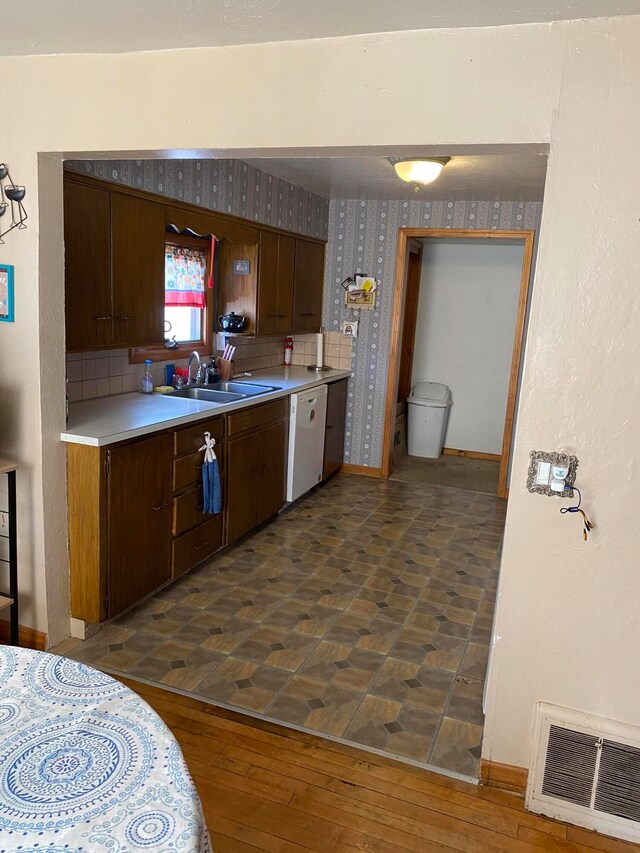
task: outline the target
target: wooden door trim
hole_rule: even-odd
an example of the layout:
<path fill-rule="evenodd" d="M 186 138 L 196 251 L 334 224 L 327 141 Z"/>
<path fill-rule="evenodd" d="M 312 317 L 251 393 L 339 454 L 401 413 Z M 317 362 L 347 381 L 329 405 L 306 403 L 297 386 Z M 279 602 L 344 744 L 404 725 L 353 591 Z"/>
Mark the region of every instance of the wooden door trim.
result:
<path fill-rule="evenodd" d="M 406 286 L 404 276 L 410 238 L 427 238 L 432 239 L 453 238 L 506 240 L 518 240 L 524 242 L 524 250 L 509 383 L 508 388 L 498 487 L 497 495 L 505 499 L 508 493 L 507 484 L 508 469 L 511 447 L 518 379 L 522 355 L 535 232 L 531 230 L 494 230 L 438 229 L 405 227 L 399 229 L 391 329 L 391 339 L 387 385 L 382 456 L 382 477 L 389 478 L 392 466 L 392 442 L 395 423 L 395 414 L 401 340 L 402 311 Z"/>
<path fill-rule="evenodd" d="M 402 328 L 399 352 L 399 373 L 398 386 L 396 394 L 397 402 L 401 402 L 398 396 L 400 390 L 400 382 L 403 378 L 402 371 L 406 356 L 408 361 L 409 387 L 413 366 L 415 343 L 415 331 L 417 323 L 419 294 L 422 274 L 422 267 L 423 245 L 419 240 L 411 239 L 408 244 L 407 260 L 409 265 L 412 257 L 416 259 L 417 264 L 419 265 L 418 272 L 415 303 L 410 308 L 409 297 L 410 299 L 411 271 L 410 266 L 407 270 L 406 291 L 403 298 L 402 320 L 401 324 Z M 410 351 L 407 358 L 407 337 L 405 333 L 409 328 L 413 328 L 413 338 L 410 342 Z M 409 388 L 406 396 L 408 396 Z"/>

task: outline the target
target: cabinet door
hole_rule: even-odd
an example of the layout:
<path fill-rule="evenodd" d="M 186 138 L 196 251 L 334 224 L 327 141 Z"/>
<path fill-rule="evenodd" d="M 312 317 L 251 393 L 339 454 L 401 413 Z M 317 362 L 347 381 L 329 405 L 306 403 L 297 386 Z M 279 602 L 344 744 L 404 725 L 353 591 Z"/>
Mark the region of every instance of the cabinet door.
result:
<path fill-rule="evenodd" d="M 261 336 L 291 333 L 293 298 L 293 282 L 295 238 L 270 232 L 262 231 L 260 239 L 260 262 L 258 292 L 258 331 Z"/>
<path fill-rule="evenodd" d="M 111 193 L 114 338 L 113 346 L 140 346 L 163 343 L 164 339 L 164 209 L 160 204 L 130 196 Z"/>
<path fill-rule="evenodd" d="M 248 322 L 244 334 L 256 334 L 257 310 L 258 268 L 259 242 L 240 242 L 222 239 L 215 250 L 218 259 L 217 294 L 217 316 L 224 315 L 233 312 L 246 317 Z M 245 270 L 240 274 L 236 269 L 236 263 L 239 259 L 244 261 Z M 216 316 L 214 327 L 215 331 L 222 331 Z"/>
<path fill-rule="evenodd" d="M 323 293 L 325 245 L 296 238 L 295 243 L 295 259 L 293 293 L 293 313 L 292 328 L 294 333 L 300 334 L 304 333 L 317 332 L 322 324 L 322 305 Z"/>
<path fill-rule="evenodd" d="M 258 300 L 257 322 L 259 334 L 263 336 L 275 335 L 277 326 L 277 319 L 278 307 L 277 302 L 278 254 L 279 236 L 275 233 L 263 231 L 260 237 Z"/>
<path fill-rule="evenodd" d="M 65 293 L 66 349 L 71 352 L 110 346 L 112 337 L 110 273 L 110 195 L 107 191 L 64 180 Z"/>
<path fill-rule="evenodd" d="M 260 460 L 260 434 L 253 433 L 228 442 L 227 480 L 227 543 L 231 543 L 258 525 L 258 503 Z"/>
<path fill-rule="evenodd" d="M 344 452 L 346 406 L 348 381 L 346 378 L 328 385 L 327 410 L 323 473 L 323 479 L 325 479 L 340 468 L 343 462 Z"/>
<path fill-rule="evenodd" d="M 260 458 L 258 486 L 256 490 L 258 495 L 258 511 L 257 524 L 261 523 L 281 509 L 285 501 L 285 473 L 287 428 L 285 423 L 281 422 L 273 425 L 257 434 L 255 438 L 260 450 Z"/>
<path fill-rule="evenodd" d="M 115 448 L 109 452 L 108 495 L 108 615 L 110 619 L 154 590 L 171 577 L 171 542 L 172 508 L 171 481 L 172 435 L 165 434 Z"/>
<path fill-rule="evenodd" d="M 276 334 L 289 335 L 292 330 L 293 292 L 295 245 L 295 238 L 279 235 L 277 300 Z"/>

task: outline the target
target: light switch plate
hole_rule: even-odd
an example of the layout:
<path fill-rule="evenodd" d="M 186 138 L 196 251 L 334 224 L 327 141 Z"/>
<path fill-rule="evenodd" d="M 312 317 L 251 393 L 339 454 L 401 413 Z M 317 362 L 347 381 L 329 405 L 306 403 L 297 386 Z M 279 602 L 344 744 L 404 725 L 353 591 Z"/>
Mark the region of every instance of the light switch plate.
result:
<path fill-rule="evenodd" d="M 573 498 L 574 494 L 572 487 L 575 482 L 578 463 L 577 457 L 561 452 L 531 451 L 527 480 L 527 488 L 530 492 L 552 496 Z M 565 481 L 566 488 L 562 491 L 555 491 L 550 487 L 553 479 L 553 468 L 559 466 L 568 469 Z"/>

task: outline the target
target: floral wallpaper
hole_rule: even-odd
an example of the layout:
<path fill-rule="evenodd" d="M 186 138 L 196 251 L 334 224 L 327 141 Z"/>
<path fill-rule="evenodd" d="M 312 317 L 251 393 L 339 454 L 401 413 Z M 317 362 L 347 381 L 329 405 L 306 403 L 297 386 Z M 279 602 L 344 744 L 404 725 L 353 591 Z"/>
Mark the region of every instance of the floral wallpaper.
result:
<path fill-rule="evenodd" d="M 180 200 L 309 236 L 326 239 L 329 201 L 325 198 L 268 174 L 240 160 L 171 159 L 167 160 L 107 160 L 65 161 L 65 168 Z"/>
<path fill-rule="evenodd" d="M 401 226 L 493 230 L 539 229 L 542 204 L 531 202 L 449 201 L 331 200 L 329 208 L 329 232 L 326 261 L 323 316 L 325 329 L 338 332 L 344 319 L 352 319 L 351 310 L 345 307 L 341 282 L 356 271 L 371 275 L 381 280 L 376 310 L 360 311 L 358 337 L 353 343 L 352 366 L 354 375 L 349 384 L 346 431 L 345 462 L 357 465 L 381 467 L 388 359 L 390 350 L 391 324 L 398 230 Z"/>

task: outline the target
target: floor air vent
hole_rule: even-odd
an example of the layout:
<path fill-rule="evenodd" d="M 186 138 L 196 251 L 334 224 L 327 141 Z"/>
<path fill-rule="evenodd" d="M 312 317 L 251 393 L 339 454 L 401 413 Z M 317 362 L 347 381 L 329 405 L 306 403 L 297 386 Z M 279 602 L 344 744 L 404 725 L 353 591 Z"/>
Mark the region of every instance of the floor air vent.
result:
<path fill-rule="evenodd" d="M 530 810 L 632 841 L 640 841 L 640 728 L 542 703 L 538 703 L 536 715 L 535 737 L 536 752 L 527 790 L 527 806 Z"/>

